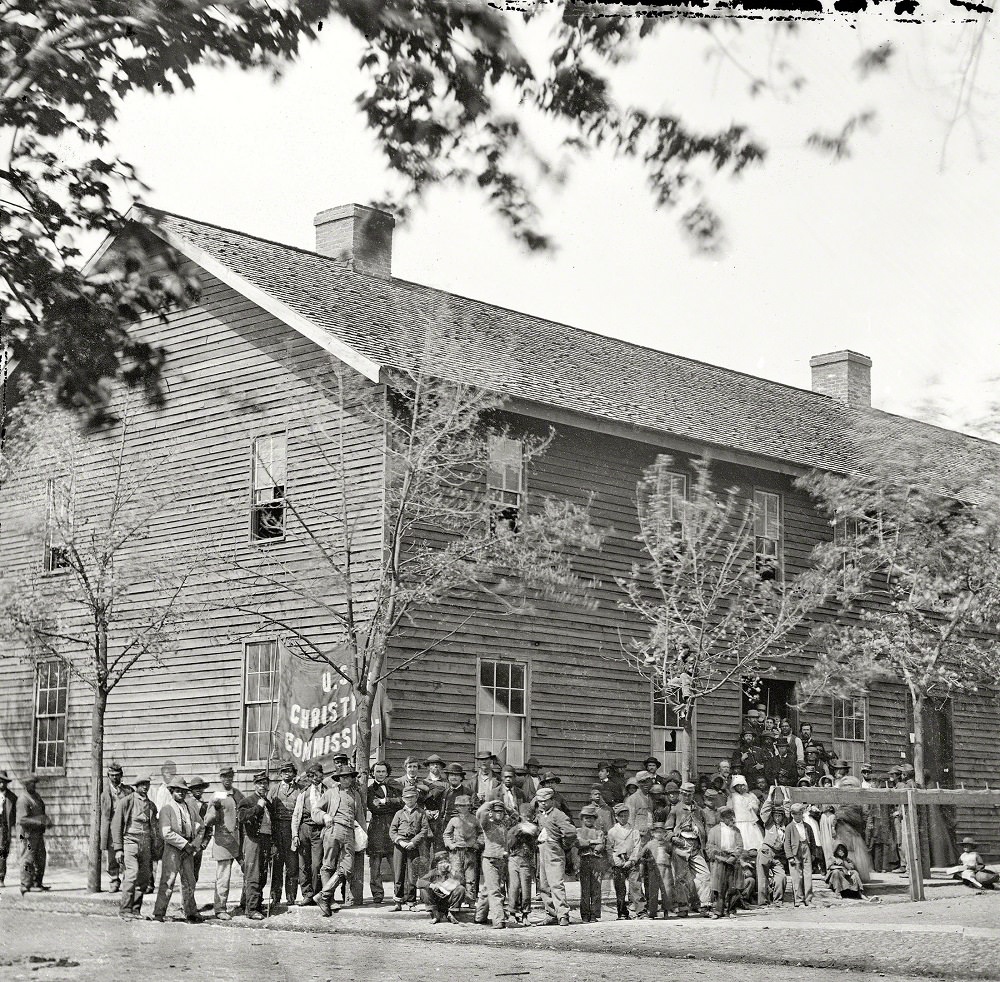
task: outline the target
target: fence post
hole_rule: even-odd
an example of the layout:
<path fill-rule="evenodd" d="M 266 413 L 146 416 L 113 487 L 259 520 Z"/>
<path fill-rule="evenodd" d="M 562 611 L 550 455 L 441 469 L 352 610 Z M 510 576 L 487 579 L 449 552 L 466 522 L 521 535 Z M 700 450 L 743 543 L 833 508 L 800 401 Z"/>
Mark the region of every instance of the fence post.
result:
<path fill-rule="evenodd" d="M 907 788 L 906 793 L 906 800 L 905 811 L 908 855 L 907 862 L 911 901 L 921 901 L 925 900 L 919 834 L 918 819 L 914 794 L 912 788 Z"/>

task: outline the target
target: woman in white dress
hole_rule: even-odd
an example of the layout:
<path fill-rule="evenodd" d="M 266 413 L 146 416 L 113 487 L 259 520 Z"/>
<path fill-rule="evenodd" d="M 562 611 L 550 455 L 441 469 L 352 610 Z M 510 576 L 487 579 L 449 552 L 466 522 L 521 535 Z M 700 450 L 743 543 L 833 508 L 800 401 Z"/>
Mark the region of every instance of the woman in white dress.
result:
<path fill-rule="evenodd" d="M 755 794 L 749 791 L 746 779 L 743 775 L 735 775 L 732 781 L 728 805 L 734 810 L 736 823 L 741 835 L 744 850 L 758 850 L 763 843 L 764 837 L 759 817 L 760 803 Z"/>

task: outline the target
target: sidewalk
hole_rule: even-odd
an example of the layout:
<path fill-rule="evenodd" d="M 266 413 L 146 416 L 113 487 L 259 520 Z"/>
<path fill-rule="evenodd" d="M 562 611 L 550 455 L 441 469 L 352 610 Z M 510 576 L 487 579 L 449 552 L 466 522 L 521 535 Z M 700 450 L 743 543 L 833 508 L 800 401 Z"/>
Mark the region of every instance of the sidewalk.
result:
<path fill-rule="evenodd" d="M 316 908 L 278 908 L 266 921 L 254 922 L 238 916 L 228 923 L 212 923 L 212 888 L 200 885 L 196 895 L 199 905 L 210 912 L 205 926 L 191 930 L 265 930 L 283 933 L 309 932 L 452 943 L 495 945 L 507 949 L 571 949 L 579 952 L 620 953 L 643 957 L 688 957 L 735 963 L 800 965 L 965 979 L 1000 978 L 1000 892 L 977 894 L 952 881 L 933 879 L 927 882 L 927 902 L 910 904 L 904 878 L 885 876 L 872 886 L 872 892 L 883 896 L 880 905 L 838 900 L 820 883 L 815 904 L 807 908 L 781 907 L 741 913 L 736 917 L 717 921 L 695 918 L 665 921 L 617 921 L 607 905 L 601 923 L 581 924 L 575 910 L 570 928 L 541 927 L 496 931 L 488 927 L 432 925 L 426 913 L 392 911 L 392 904 L 346 908 L 326 920 Z M 116 915 L 118 895 L 89 894 L 79 884 L 79 871 L 57 870 L 48 877 L 52 891 L 21 896 L 15 885 L 0 891 L 0 908 L 67 914 Z M 179 915 L 179 890 L 175 890 L 170 913 Z M 578 883 L 568 883 L 571 903 L 578 899 Z M 231 902 L 239 898 L 239 886 L 234 882 Z M 151 897 L 143 906 L 151 910 Z M 542 920 L 541 910 L 532 919 Z"/>

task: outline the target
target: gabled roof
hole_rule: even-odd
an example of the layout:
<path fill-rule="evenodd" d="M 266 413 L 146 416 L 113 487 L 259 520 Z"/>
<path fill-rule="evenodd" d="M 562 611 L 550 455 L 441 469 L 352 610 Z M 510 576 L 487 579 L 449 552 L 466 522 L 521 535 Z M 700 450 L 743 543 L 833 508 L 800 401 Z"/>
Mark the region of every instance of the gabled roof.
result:
<path fill-rule="evenodd" d="M 986 452 L 1000 459 L 999 445 L 878 410 L 849 408 L 830 397 L 561 324 L 395 278 L 384 278 L 357 273 L 345 262 L 162 211 L 155 211 L 161 235 L 185 254 L 371 378 L 382 368 L 413 369 L 422 360 L 440 377 L 467 382 L 515 398 L 592 418 L 809 468 L 846 472 L 854 467 L 857 457 L 849 435 L 875 422 L 889 444 L 919 435 L 931 442 L 941 474 Z"/>

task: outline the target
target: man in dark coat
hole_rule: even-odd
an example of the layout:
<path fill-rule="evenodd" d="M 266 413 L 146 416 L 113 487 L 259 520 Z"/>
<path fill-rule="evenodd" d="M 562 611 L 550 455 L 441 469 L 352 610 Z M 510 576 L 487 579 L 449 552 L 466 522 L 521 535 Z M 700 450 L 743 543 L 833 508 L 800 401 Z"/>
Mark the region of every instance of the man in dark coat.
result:
<path fill-rule="evenodd" d="M 112 762 L 108 768 L 108 781 L 102 790 L 101 805 L 101 821 L 100 840 L 101 850 L 105 853 L 107 870 L 109 877 L 109 892 L 116 893 L 121 889 L 121 868 L 116 859 L 115 851 L 112 846 L 110 833 L 111 823 L 118 800 L 131 792 L 131 788 L 123 783 L 123 768 L 116 762 Z"/>
<path fill-rule="evenodd" d="M 438 802 L 440 832 L 435 840 L 435 850 L 440 851 L 444 848 L 443 837 L 443 832 L 451 820 L 457 813 L 455 803 L 456 799 L 462 796 L 472 797 L 473 791 L 466 781 L 466 772 L 463 766 L 456 761 L 447 766 L 445 771 L 447 786 Z"/>
<path fill-rule="evenodd" d="M 246 914 L 249 919 L 260 920 L 264 918 L 262 898 L 263 889 L 267 881 L 268 868 L 273 854 L 273 838 L 277 825 L 275 802 L 268 797 L 270 783 L 267 771 L 259 771 L 253 777 L 254 793 L 245 797 L 238 805 L 238 822 L 243 834 L 242 845 L 243 865 L 246 881 L 244 893 Z"/>
<path fill-rule="evenodd" d="M 297 770 L 295 764 L 286 760 L 279 769 L 280 780 L 269 795 L 273 805 L 276 820 L 272 835 L 274 854 L 271 876 L 271 900 L 274 905 L 281 903 L 283 886 L 289 907 L 295 903 L 298 884 L 298 852 L 292 848 L 292 820 L 299 792 L 296 782 Z"/>
<path fill-rule="evenodd" d="M 46 851 L 43 833 L 53 824 L 50 818 L 46 813 L 45 804 L 37 790 L 37 775 L 29 774 L 22 780 L 23 790 L 16 803 L 16 817 L 22 847 L 21 858 L 21 884 L 20 888 L 22 895 L 32 889 L 45 890 L 50 889 L 43 882 L 46 865 Z"/>
<path fill-rule="evenodd" d="M 9 789 L 10 778 L 6 770 L 0 770 L 0 888 L 4 885 L 7 869 L 8 856 L 15 837 L 16 819 L 16 797 Z"/>
<path fill-rule="evenodd" d="M 393 816 L 403 806 L 400 790 L 391 780 L 391 766 L 381 759 L 372 768 L 372 778 L 368 784 L 367 807 L 371 817 L 368 830 L 369 885 L 374 904 L 379 905 L 384 902 L 384 887 L 382 879 L 383 866 L 388 862 L 391 870 L 393 847 L 389 835 L 389 829 Z"/>

